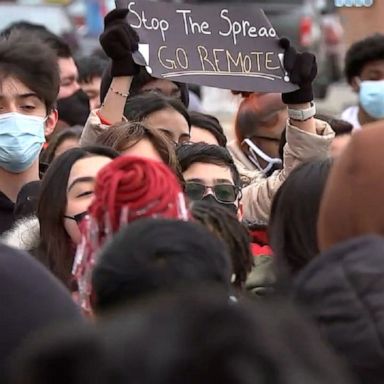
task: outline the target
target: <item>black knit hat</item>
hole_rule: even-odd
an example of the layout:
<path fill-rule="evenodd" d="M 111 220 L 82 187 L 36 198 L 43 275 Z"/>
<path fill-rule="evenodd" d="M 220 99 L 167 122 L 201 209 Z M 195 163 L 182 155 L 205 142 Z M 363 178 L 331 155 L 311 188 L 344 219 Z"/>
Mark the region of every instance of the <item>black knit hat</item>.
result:
<path fill-rule="evenodd" d="M 231 264 L 230 257 L 227 249 L 223 242 L 210 233 L 201 224 L 167 219 L 142 219 L 124 227 L 101 252 L 99 262 L 96 266 L 93 276 L 93 285 L 97 308 L 103 310 L 130 300 L 136 300 L 148 295 L 164 291 L 173 291 L 185 286 L 197 286 L 201 284 L 212 284 L 224 287 L 228 292 L 230 288 Z"/>

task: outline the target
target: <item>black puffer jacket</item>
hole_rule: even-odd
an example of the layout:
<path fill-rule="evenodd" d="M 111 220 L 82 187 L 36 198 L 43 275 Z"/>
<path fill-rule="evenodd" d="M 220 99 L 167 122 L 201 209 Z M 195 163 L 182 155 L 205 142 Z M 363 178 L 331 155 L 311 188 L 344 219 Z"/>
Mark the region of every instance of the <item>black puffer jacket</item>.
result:
<path fill-rule="evenodd" d="M 370 235 L 349 240 L 332 247 L 312 261 L 297 277 L 294 289 L 294 297 L 318 324 L 322 332 L 337 352 L 345 358 L 362 383 L 371 384 L 384 383 L 384 238 L 376 235 Z"/>

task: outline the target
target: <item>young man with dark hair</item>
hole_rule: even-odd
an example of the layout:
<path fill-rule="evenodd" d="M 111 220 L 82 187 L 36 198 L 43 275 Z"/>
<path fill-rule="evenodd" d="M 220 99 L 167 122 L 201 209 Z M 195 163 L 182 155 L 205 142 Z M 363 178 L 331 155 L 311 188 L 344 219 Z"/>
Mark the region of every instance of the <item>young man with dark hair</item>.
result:
<path fill-rule="evenodd" d="M 360 129 L 362 125 L 379 120 L 384 119 L 384 34 L 376 34 L 354 43 L 347 52 L 345 60 L 345 72 L 346 78 L 353 91 L 359 95 L 359 104 L 348 108 L 342 113 L 341 118 L 351 123 L 355 129 Z"/>
<path fill-rule="evenodd" d="M 52 133 L 57 121 L 57 113 L 54 108 L 59 88 L 59 73 L 56 56 L 50 48 L 34 38 L 14 31 L 6 38 L 0 39 L 0 233 L 10 228 L 14 220 L 13 214 L 14 204 L 20 190 L 25 184 L 39 179 L 39 155 L 46 136 Z"/>
<path fill-rule="evenodd" d="M 100 89 L 103 73 L 108 64 L 108 59 L 106 58 L 104 59 L 99 55 L 94 54 L 90 56 L 84 56 L 77 60 L 77 65 L 79 73 L 79 83 L 81 88 L 89 98 L 90 109 L 93 110 L 100 107 Z"/>
<path fill-rule="evenodd" d="M 77 67 L 73 58 L 71 50 L 69 46 L 59 37 L 47 30 L 36 34 L 36 37 L 38 37 L 46 44 L 56 53 L 60 76 L 60 88 L 58 96 L 58 100 L 72 96 L 76 92 L 80 89 L 78 81 L 78 72 Z"/>
<path fill-rule="evenodd" d="M 317 67 L 315 57 L 309 53 L 299 53 L 292 47 L 287 39 L 280 39 L 280 46 L 285 50 L 284 61 L 284 68 L 299 87 L 296 91 L 282 94 L 282 101 L 288 108 L 288 120 L 286 124 L 286 133 L 287 143 L 284 149 L 283 169 L 275 172 L 268 177 L 262 174 L 248 185 L 242 189 L 243 198 L 242 203 L 244 219 L 252 224 L 267 225 L 273 197 L 280 186 L 295 167 L 303 162 L 317 157 L 321 158 L 328 157 L 329 147 L 334 137 L 334 133 L 328 124 L 314 118 L 316 111 L 313 101 L 313 93 L 312 84 L 317 72 Z M 215 179 L 229 180 L 230 172 L 228 166 L 219 171 L 219 167 L 208 164 L 201 164 L 208 161 L 195 161 L 193 166 L 182 168 L 186 181 L 193 179 L 206 182 L 205 192 L 211 188 Z M 237 200 L 231 194 L 232 204 Z M 231 181 L 235 184 L 235 180 Z"/>
<path fill-rule="evenodd" d="M 60 88 L 57 100 L 57 106 L 60 123 L 58 126 L 75 126 L 77 125 L 84 126 L 90 112 L 89 98 L 80 87 L 78 80 L 78 70 L 70 48 L 61 38 L 50 32 L 46 31 L 37 35 L 45 44 L 49 45 L 52 50 L 56 53 L 60 77 Z"/>
<path fill-rule="evenodd" d="M 241 182 L 239 173 L 229 152 L 224 148 L 216 145 L 201 142 L 193 144 L 185 144 L 177 148 L 177 155 L 183 176 L 185 180 L 185 191 L 190 200 L 203 200 L 222 205 L 230 209 L 236 214 L 240 215 Z"/>
<path fill-rule="evenodd" d="M 56 53 L 60 74 L 60 90 L 58 99 L 68 97 L 80 89 L 78 82 L 78 71 L 72 55 L 71 49 L 67 43 L 62 39 L 48 30 L 47 28 L 41 25 L 22 21 L 10 24 L 8 27 L 1 31 L 0 36 L 5 38 L 15 31 L 19 32 L 26 36 L 38 38 L 51 48 Z"/>

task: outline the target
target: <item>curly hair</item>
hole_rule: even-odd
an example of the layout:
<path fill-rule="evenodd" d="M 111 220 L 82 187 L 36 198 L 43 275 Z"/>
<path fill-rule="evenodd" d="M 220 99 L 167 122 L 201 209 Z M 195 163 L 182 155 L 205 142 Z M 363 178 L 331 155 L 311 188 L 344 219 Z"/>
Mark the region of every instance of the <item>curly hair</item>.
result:
<path fill-rule="evenodd" d="M 235 277 L 233 284 L 235 287 L 240 288 L 244 285 L 248 274 L 251 270 L 253 265 L 253 257 L 250 248 L 250 236 L 247 229 L 231 211 L 217 204 L 212 204 L 202 201 L 195 201 L 190 206 L 190 212 L 193 218 L 200 223 L 217 236 L 227 245 L 232 261 L 233 273 Z"/>
<path fill-rule="evenodd" d="M 370 62 L 377 60 L 384 60 L 384 34 L 375 34 L 357 42 L 352 45 L 349 49 L 346 54 L 345 61 L 345 75 L 349 84 L 354 77 L 360 75 L 365 65 Z"/>

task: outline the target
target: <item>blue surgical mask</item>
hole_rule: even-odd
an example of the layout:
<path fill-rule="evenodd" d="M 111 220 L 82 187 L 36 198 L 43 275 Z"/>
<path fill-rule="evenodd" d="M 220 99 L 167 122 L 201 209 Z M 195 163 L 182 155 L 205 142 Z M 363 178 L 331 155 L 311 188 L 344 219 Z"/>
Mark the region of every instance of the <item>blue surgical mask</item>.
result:
<path fill-rule="evenodd" d="M 360 85 L 359 96 L 360 104 L 367 114 L 376 119 L 380 119 L 384 118 L 384 80 L 378 80 L 376 81 L 361 81 L 359 85 Z"/>
<path fill-rule="evenodd" d="M 13 113 L 0 114 L 0 167 L 11 173 L 21 173 L 28 169 L 38 157 L 45 139 L 44 130 L 46 118 L 41 117 Z"/>

